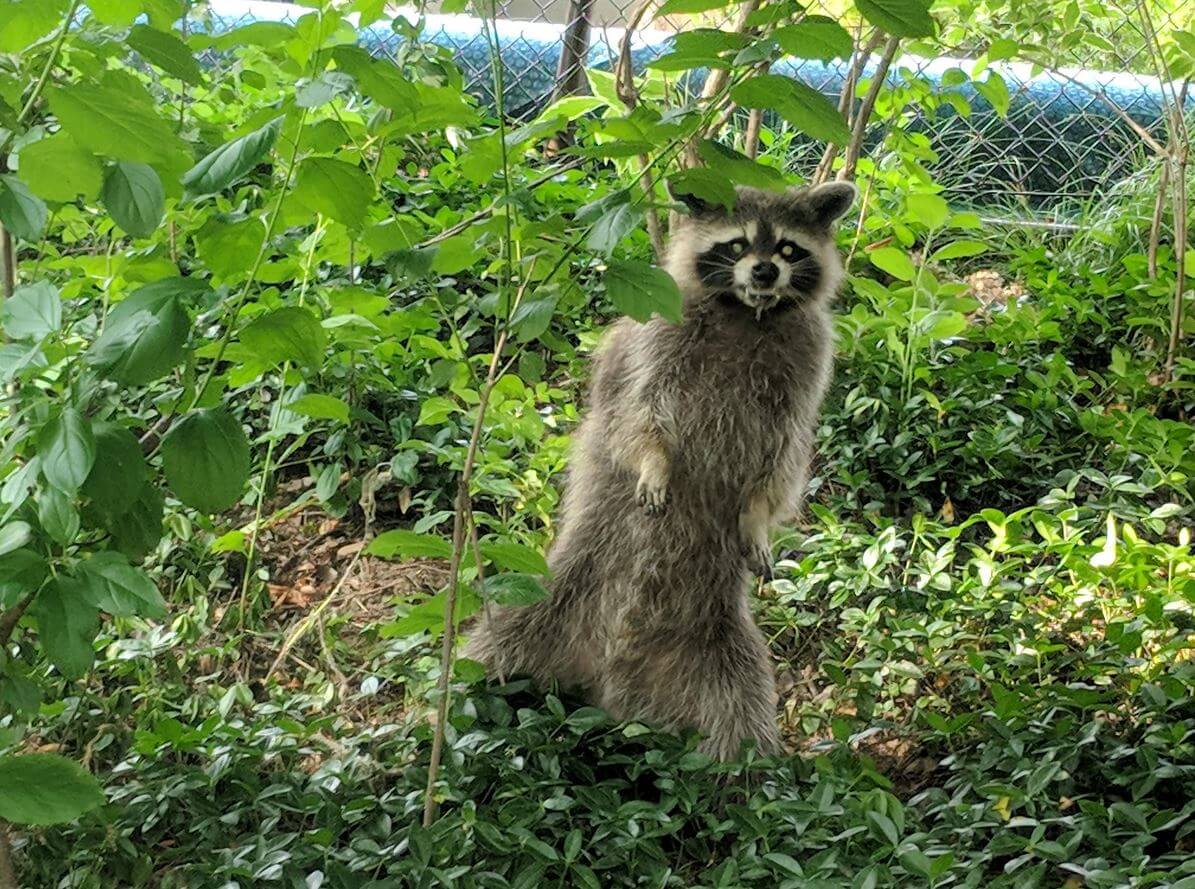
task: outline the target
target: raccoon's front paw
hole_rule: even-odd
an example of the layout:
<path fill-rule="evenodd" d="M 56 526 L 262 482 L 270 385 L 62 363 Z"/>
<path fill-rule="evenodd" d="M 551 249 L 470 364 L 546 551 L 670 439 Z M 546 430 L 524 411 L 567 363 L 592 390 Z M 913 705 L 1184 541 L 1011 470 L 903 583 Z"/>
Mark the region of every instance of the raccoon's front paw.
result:
<path fill-rule="evenodd" d="M 663 515 L 670 500 L 670 496 L 666 482 L 661 480 L 647 477 L 641 477 L 637 485 L 636 494 L 636 501 L 638 505 L 649 516 Z"/>
<path fill-rule="evenodd" d="M 773 563 L 771 549 L 765 544 L 752 543 L 743 545 L 742 553 L 751 572 L 765 581 L 771 581 L 774 577 L 772 567 Z"/>

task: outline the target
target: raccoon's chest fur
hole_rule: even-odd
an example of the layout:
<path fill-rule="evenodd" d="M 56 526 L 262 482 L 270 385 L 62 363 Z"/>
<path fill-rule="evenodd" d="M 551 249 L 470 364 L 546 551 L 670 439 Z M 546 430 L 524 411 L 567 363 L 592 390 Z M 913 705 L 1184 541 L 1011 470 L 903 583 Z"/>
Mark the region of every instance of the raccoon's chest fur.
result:
<path fill-rule="evenodd" d="M 662 367 L 668 377 L 667 388 L 674 393 L 672 426 L 676 439 L 673 473 L 679 483 L 676 488 L 691 495 L 694 507 L 710 510 L 737 509 L 746 491 L 771 472 L 789 449 L 808 445 L 829 370 L 831 339 L 828 317 L 823 312 L 794 310 L 779 318 L 759 322 L 741 315 L 709 319 L 704 323 L 688 322 L 673 331 Z"/>

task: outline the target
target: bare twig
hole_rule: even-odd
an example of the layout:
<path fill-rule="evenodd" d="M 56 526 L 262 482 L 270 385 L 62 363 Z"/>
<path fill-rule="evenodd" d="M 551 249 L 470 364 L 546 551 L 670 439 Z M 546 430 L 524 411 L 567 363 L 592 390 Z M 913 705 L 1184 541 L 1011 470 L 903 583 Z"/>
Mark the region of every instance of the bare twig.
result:
<path fill-rule="evenodd" d="M 4 300 L 10 299 L 15 289 L 16 277 L 16 265 L 14 245 L 11 233 L 0 224 L 0 261 L 3 265 L 3 296 Z"/>
<path fill-rule="evenodd" d="M 34 589 L 15 605 L 0 614 L 0 649 L 9 642 L 18 622 L 37 595 L 38 590 Z"/>
<path fill-rule="evenodd" d="M 1158 252 L 1162 225 L 1167 196 L 1169 192 L 1171 161 L 1168 157 L 1163 159 L 1160 170 L 1159 180 L 1150 230 L 1147 250 L 1148 270 L 1149 279 L 1157 278 Z"/>
<path fill-rule="evenodd" d="M 868 92 L 854 119 L 850 140 L 846 148 L 844 163 L 837 176 L 840 181 L 852 178 L 862 151 L 864 138 L 869 120 L 880 91 L 884 85 L 891 64 L 899 45 L 899 37 L 889 37 L 884 47 L 877 69 L 873 74 Z"/>
<path fill-rule="evenodd" d="M 744 154 L 751 159 L 757 158 L 763 113 L 762 109 L 752 109 L 749 114 L 747 125 L 744 135 Z"/>
<path fill-rule="evenodd" d="M 442 756 L 450 690 L 449 684 L 456 633 L 455 615 L 460 571 L 471 521 L 470 486 L 489 400 L 494 387 L 500 376 L 501 357 L 508 337 L 508 325 L 504 325 L 498 334 L 485 381 L 479 396 L 477 411 L 457 486 L 453 530 L 453 549 L 450 561 L 450 578 L 444 607 L 445 623 L 442 639 L 436 722 L 430 759 L 423 817 L 423 826 L 430 826 L 435 819 L 438 807 L 435 795 L 435 785 Z M 528 272 L 511 304 L 510 315 L 514 313 L 532 278 Z"/>
<path fill-rule="evenodd" d="M 0 820 L 0 889 L 19 889 L 14 866 L 8 825 Z"/>
<path fill-rule="evenodd" d="M 1176 361 L 1182 337 L 1183 313 L 1183 301 L 1185 293 L 1186 259 L 1188 231 L 1188 210 L 1186 202 L 1186 173 L 1188 162 L 1188 145 L 1184 142 L 1178 149 L 1177 168 L 1173 177 L 1173 190 L 1176 279 L 1171 311 L 1170 328 L 1165 367 L 1166 379 L 1173 381 Z"/>
<path fill-rule="evenodd" d="M 655 0 L 640 0 L 625 29 L 620 47 L 619 57 L 615 72 L 615 83 L 617 94 L 629 112 L 638 105 L 639 93 L 634 84 L 633 66 L 631 56 L 631 45 L 636 29 Z M 655 194 L 655 183 L 651 173 L 651 163 L 645 153 L 636 157 L 640 168 L 640 183 L 648 203 L 645 212 L 645 220 L 657 262 L 662 262 L 665 250 L 664 234 L 658 213 L 651 204 Z"/>
<path fill-rule="evenodd" d="M 856 48 L 839 97 L 838 110 L 849 123 L 851 122 L 854 96 L 863 67 L 883 38 L 883 34 L 878 28 L 873 29 L 865 46 L 860 44 L 862 21 L 856 33 L 855 44 Z M 811 184 L 819 184 L 828 180 L 833 167 L 833 161 L 837 154 L 840 146 L 833 143 L 828 143 L 811 179 Z"/>

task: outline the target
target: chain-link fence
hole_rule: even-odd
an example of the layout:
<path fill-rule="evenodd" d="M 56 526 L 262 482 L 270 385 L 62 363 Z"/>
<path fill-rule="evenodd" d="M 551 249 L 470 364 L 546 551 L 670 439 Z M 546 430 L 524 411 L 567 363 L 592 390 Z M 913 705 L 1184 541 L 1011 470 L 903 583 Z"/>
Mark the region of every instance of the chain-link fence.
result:
<path fill-rule="evenodd" d="M 993 63 L 987 71 L 997 73 L 1007 89 L 1007 97 L 977 87 L 971 80 L 975 57 L 925 58 L 908 54 L 897 57 L 887 74 L 887 86 L 910 97 L 898 114 L 900 129 L 924 149 L 925 163 L 955 203 L 994 207 L 1013 212 L 1052 213 L 1098 194 L 1139 169 L 1147 152 L 1137 126 L 1161 136 L 1165 103 L 1162 81 L 1146 72 L 1158 70 L 1143 32 L 1146 22 L 1129 8 L 1096 39 L 1052 52 L 1056 65 L 1045 71 L 1020 63 Z M 503 64 L 504 106 L 515 118 L 531 116 L 561 90 L 584 82 L 577 59 L 592 67 L 611 69 L 619 51 L 629 13 L 639 0 L 506 0 L 499 5 L 496 28 Z M 490 45 L 480 20 L 467 15 L 440 15 L 433 3 L 425 8 L 425 40 L 451 48 L 471 90 L 485 102 L 493 103 L 493 68 Z M 255 18 L 294 19 L 310 10 L 265 0 L 210 0 L 215 27 L 225 29 Z M 847 63 L 826 64 L 788 59 L 775 67 L 836 98 L 847 75 Z M 633 36 L 636 66 L 665 51 L 670 40 L 687 19 L 651 20 Z M 1195 10 L 1195 0 L 1163 0 L 1169 5 L 1156 8 L 1153 22 L 1158 31 L 1167 31 Z M 377 53 L 393 53 L 401 38 L 381 23 L 362 32 L 361 41 Z M 795 169 L 811 168 L 820 149 L 797 139 L 790 157 Z M 884 124 L 875 122 L 868 134 L 868 145 L 878 143 Z M 965 102 L 941 100 L 952 92 Z M 416 20 L 416 11 L 398 12 Z M 571 40 L 574 52 L 561 52 Z"/>

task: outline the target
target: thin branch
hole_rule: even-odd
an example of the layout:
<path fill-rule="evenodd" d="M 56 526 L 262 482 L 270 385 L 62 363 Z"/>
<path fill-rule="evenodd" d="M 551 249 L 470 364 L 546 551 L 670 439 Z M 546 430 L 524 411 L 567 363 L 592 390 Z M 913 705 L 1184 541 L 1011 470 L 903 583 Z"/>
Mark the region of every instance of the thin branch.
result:
<path fill-rule="evenodd" d="M 850 140 L 847 146 L 843 165 L 836 177 L 840 180 L 846 180 L 853 177 L 861 153 L 867 126 L 879 94 L 885 83 L 889 68 L 899 46 L 899 37 L 890 37 L 886 43 L 876 70 L 873 74 L 869 90 L 855 118 Z"/>
<path fill-rule="evenodd" d="M 763 110 L 757 108 L 750 111 L 744 137 L 744 153 L 748 158 L 755 159 L 758 154 L 759 142 L 762 125 Z"/>
<path fill-rule="evenodd" d="M 1167 157 L 1162 160 L 1157 191 L 1147 247 L 1148 275 L 1150 279 L 1156 279 L 1158 268 L 1158 253 L 1163 219 L 1166 201 L 1169 191 L 1171 164 L 1171 159 Z"/>
<path fill-rule="evenodd" d="M 34 589 L 15 605 L 0 614 L 0 650 L 9 642 L 17 624 L 38 593 L 38 589 Z"/>
<path fill-rule="evenodd" d="M 6 300 L 12 297 L 16 282 L 16 260 L 12 235 L 5 226 L 0 225 L 0 260 L 3 264 L 3 298 Z"/>
<path fill-rule="evenodd" d="M 859 45 L 863 25 L 861 21 L 855 40 L 855 50 L 839 97 L 838 110 L 849 123 L 851 121 L 854 96 L 863 67 L 883 38 L 883 33 L 877 28 L 873 29 L 866 44 Z M 840 146 L 833 143 L 828 143 L 811 179 L 811 184 L 819 184 L 829 179 L 833 163 Z"/>
<path fill-rule="evenodd" d="M 34 87 L 18 115 L 17 124 L 21 124 L 32 110 L 44 90 L 52 70 L 57 61 L 73 20 L 82 0 L 73 0 L 53 45 L 50 54 Z"/>
<path fill-rule="evenodd" d="M 1179 155 L 1173 181 L 1174 230 L 1175 240 L 1174 248 L 1176 269 L 1176 281 L 1171 309 L 1170 328 L 1165 367 L 1166 379 L 1173 381 L 1178 352 L 1182 337 L 1183 315 L 1183 302 L 1185 293 L 1186 261 L 1188 230 L 1188 210 L 1186 202 L 1186 181 L 1188 158 L 1188 147 L 1185 143 L 1179 147 Z"/>
<path fill-rule="evenodd" d="M 1102 88 L 1097 89 L 1084 82 L 1078 80 L 1061 70 L 1043 65 L 1053 75 L 1062 78 L 1072 85 L 1103 101 L 1126 125 L 1130 127 L 1155 154 L 1160 155 L 1166 154 L 1166 148 L 1120 106 L 1106 94 Z"/>

